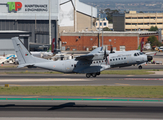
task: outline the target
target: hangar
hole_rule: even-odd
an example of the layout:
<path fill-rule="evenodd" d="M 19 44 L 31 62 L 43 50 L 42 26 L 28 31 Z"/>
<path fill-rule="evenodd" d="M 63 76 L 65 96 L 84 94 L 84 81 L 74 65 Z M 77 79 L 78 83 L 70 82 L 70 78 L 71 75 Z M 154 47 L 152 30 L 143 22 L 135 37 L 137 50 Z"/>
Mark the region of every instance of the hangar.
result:
<path fill-rule="evenodd" d="M 38 46 L 43 45 L 50 45 L 53 38 L 56 38 L 56 41 L 55 46 L 57 46 L 59 37 L 61 32 L 72 32 L 86 30 L 84 29 L 90 30 L 94 30 L 95 28 L 95 23 L 94 25 L 97 15 L 97 9 L 95 8 L 80 2 L 79 0 L 11 0 L 1 0 L 0 3 L 0 31 L 6 32 L 9 31 L 18 31 L 31 33 L 28 37 L 29 50 Z M 6 48 L 8 47 L 2 40 L 0 44 Z M 12 36 L 20 36 L 16 34 Z M 13 48 L 9 48 L 7 49 L 11 49 Z"/>

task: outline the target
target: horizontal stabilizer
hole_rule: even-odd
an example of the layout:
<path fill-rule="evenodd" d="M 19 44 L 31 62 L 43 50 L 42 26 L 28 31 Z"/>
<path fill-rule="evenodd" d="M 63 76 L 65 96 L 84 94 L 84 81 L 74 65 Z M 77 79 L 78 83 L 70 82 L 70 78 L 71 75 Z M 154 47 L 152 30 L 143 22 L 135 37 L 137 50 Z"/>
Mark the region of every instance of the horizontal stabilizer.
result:
<path fill-rule="evenodd" d="M 33 64 L 20 64 L 22 65 L 18 65 L 17 68 L 29 67 L 30 65 L 30 67 L 35 65 Z"/>

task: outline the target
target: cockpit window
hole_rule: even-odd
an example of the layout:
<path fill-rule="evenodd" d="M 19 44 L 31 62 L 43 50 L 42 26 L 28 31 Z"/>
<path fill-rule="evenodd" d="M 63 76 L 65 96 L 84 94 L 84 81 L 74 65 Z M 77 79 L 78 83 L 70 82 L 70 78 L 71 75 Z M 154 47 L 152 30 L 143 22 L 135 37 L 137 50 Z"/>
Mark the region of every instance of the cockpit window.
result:
<path fill-rule="evenodd" d="M 139 53 L 137 53 L 137 56 L 139 56 Z"/>
<path fill-rule="evenodd" d="M 136 52 L 134 55 L 135 56 L 137 56 Z"/>
<path fill-rule="evenodd" d="M 138 54 L 142 55 L 145 53 L 141 52 Z"/>

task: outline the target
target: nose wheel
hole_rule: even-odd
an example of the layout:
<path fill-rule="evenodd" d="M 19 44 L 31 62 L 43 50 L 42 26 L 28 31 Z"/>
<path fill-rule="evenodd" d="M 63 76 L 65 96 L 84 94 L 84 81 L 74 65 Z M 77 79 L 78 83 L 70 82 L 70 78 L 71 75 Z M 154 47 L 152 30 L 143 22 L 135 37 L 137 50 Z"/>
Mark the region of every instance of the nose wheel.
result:
<path fill-rule="evenodd" d="M 142 68 L 141 64 L 138 68 L 138 69 L 142 69 Z"/>

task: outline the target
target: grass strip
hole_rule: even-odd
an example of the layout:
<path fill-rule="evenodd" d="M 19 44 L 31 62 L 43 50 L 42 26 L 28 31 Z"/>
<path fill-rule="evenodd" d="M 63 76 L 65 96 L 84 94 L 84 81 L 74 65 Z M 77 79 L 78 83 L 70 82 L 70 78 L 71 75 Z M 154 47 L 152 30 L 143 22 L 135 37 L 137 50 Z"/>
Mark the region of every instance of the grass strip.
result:
<path fill-rule="evenodd" d="M 161 86 L 21 86 L 19 87 L 11 87 L 7 88 L 3 87 L 0 87 L 0 95 L 26 95 L 49 96 L 78 96 L 100 97 L 118 97 L 143 98 L 163 98 L 163 87 Z"/>
<path fill-rule="evenodd" d="M 153 70 L 107 70 L 109 71 L 104 71 L 100 74 L 110 74 L 123 75 L 145 75 L 154 74 L 154 72 L 148 72 Z"/>
<path fill-rule="evenodd" d="M 154 72 L 148 72 L 151 71 L 159 71 L 157 70 L 105 70 L 107 71 L 102 71 L 101 74 L 109 74 L 124 75 L 143 75 L 154 74 Z M 43 72 L 34 72 L 26 71 L 23 71 L 19 72 L 0 72 L 0 74 L 64 74 L 60 72 L 51 71 Z"/>

